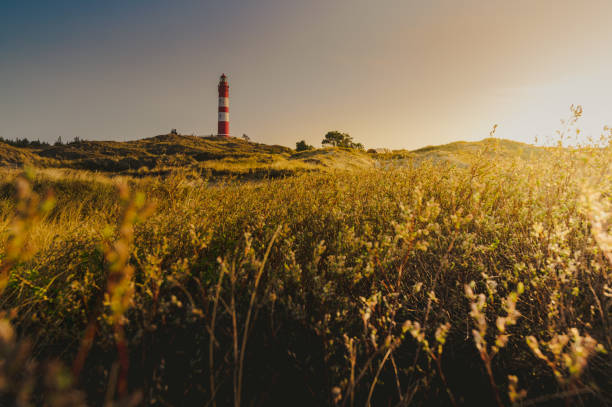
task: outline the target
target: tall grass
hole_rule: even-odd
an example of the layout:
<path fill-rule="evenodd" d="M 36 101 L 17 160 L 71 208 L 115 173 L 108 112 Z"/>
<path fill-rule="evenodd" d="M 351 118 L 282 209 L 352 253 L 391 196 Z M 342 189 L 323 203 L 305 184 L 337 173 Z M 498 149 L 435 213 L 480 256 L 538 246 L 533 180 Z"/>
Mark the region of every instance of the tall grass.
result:
<path fill-rule="evenodd" d="M 465 167 L 427 163 L 401 168 L 334 171 L 247 183 L 206 181 L 178 174 L 164 179 L 115 180 L 93 175 L 5 172 L 0 187 L 2 230 L 2 277 L 6 282 L 2 295 L 0 390 L 5 403 L 123 404 L 170 405 L 521 405 L 571 403 L 610 404 L 611 305 L 610 200 L 612 188 L 610 148 L 550 148 L 534 161 L 488 151 L 474 151 Z"/>

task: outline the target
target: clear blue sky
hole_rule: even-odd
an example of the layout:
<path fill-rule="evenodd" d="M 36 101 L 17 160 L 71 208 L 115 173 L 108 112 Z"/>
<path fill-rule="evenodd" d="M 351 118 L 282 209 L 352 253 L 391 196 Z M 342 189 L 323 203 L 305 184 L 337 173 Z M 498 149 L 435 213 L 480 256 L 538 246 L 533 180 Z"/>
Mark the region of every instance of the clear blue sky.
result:
<path fill-rule="evenodd" d="M 485 137 L 494 123 L 499 123 L 498 136 L 529 142 L 553 134 L 572 103 L 585 105 L 584 128 L 587 134 L 598 135 L 604 124 L 612 124 L 612 2 L 608 0 L 569 1 L 565 0 L 416 0 L 263 0 L 253 1 L 131 0 L 0 0 L 0 136 L 48 140 L 74 138 L 127 140 L 162 134 L 175 127 L 182 133 L 209 134 L 216 131 L 216 87 L 219 75 L 225 71 L 230 80 L 230 115 L 232 135 L 248 134 L 255 141 L 293 146 L 300 138 L 317 145 L 327 130 L 346 131 L 369 147 L 413 148 L 459 140 L 475 140 Z"/>

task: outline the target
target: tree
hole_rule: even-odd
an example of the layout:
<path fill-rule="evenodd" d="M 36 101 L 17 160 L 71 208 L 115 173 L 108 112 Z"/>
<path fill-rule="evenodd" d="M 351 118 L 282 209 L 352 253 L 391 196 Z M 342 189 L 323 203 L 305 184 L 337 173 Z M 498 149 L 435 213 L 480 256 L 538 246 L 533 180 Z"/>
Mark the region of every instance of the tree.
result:
<path fill-rule="evenodd" d="M 249 142 L 250 141 L 250 137 L 246 134 L 243 134 L 242 137 L 245 141 Z"/>
<path fill-rule="evenodd" d="M 302 151 L 313 150 L 314 148 L 313 146 L 306 143 L 305 140 L 301 140 L 301 141 L 296 142 L 296 151 Z"/>
<path fill-rule="evenodd" d="M 352 137 L 346 133 L 342 133 L 338 131 L 331 131 L 326 134 L 324 139 L 322 141 L 322 145 L 328 144 L 332 146 L 363 150 L 364 148 L 363 144 L 354 142 Z"/>

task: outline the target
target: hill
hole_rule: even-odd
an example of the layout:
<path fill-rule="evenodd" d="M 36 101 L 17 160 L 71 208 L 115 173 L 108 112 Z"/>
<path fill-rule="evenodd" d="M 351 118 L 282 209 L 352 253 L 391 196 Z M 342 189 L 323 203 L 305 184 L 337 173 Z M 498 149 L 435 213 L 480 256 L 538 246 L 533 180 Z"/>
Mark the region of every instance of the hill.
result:
<path fill-rule="evenodd" d="M 342 148 L 324 148 L 299 152 L 294 153 L 289 159 L 293 161 L 300 162 L 313 165 L 317 167 L 343 169 L 369 168 L 374 166 L 375 162 L 371 155 L 358 150 L 354 150 Z"/>
<path fill-rule="evenodd" d="M 340 148 L 326 148 L 297 152 L 287 147 L 250 142 L 236 138 L 206 137 L 172 134 L 168 134 L 132 141 L 80 141 L 56 146 L 16 147 L 0 142 L 0 166 L 32 165 L 38 167 L 67 168 L 135 176 L 164 175 L 178 169 L 214 176 L 234 176 L 252 178 L 283 176 L 312 171 L 325 171 L 331 169 L 347 169 L 368 168 L 376 166 L 403 166 L 426 161 L 445 162 L 464 167 L 475 153 L 481 152 L 487 155 L 513 156 L 529 159 L 542 152 L 542 148 L 508 140 L 488 139 L 476 142 L 458 142 L 437 146 L 429 146 L 412 151 L 398 150 L 383 153 L 365 152 Z"/>
<path fill-rule="evenodd" d="M 1 142 L 0 143 L 0 166 L 7 167 L 19 167 L 25 165 L 29 165 L 42 167 L 59 165 L 59 162 L 55 162 L 55 160 L 42 157 L 36 153 L 33 149 L 17 147 Z"/>
<path fill-rule="evenodd" d="M 405 165 L 409 162 L 416 162 L 431 161 L 435 163 L 447 162 L 448 163 L 461 166 L 466 166 L 474 155 L 479 153 L 490 158 L 494 156 L 506 158 L 515 157 L 527 160 L 534 159 L 547 150 L 545 148 L 505 139 L 487 138 L 480 141 L 474 142 L 470 142 L 460 141 L 438 146 L 428 146 L 415 150 L 410 151 L 406 150 L 394 150 L 388 153 L 376 154 L 379 159 L 386 160 L 395 165 Z"/>
<path fill-rule="evenodd" d="M 239 139 L 227 139 L 215 137 L 201 137 L 182 135 L 168 134 L 140 140 L 123 142 L 109 141 L 85 141 L 50 147 L 39 152 L 39 156 L 56 159 L 61 162 L 63 167 L 112 172 L 133 172 L 139 170 L 147 171 L 153 169 L 161 170 L 170 167 L 191 167 L 198 163 L 208 161 L 237 160 L 251 159 L 255 157 L 269 161 L 272 156 L 282 157 L 291 153 L 290 148 L 249 142 Z"/>

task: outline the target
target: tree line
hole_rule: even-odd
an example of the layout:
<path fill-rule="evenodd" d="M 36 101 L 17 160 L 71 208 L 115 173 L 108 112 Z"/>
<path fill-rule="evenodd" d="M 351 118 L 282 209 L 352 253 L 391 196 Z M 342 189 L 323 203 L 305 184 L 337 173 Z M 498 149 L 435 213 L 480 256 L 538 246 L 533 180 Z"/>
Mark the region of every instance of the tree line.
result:
<path fill-rule="evenodd" d="M 2 142 L 15 147 L 50 147 L 51 143 L 45 141 L 41 141 L 38 139 L 34 140 L 30 140 L 26 138 L 19 138 L 11 139 L 5 138 L 0 136 L 0 142 Z M 57 140 L 52 145 L 55 146 L 77 144 L 84 141 L 77 136 L 73 137 L 73 140 L 66 143 L 63 142 L 60 135 Z"/>

